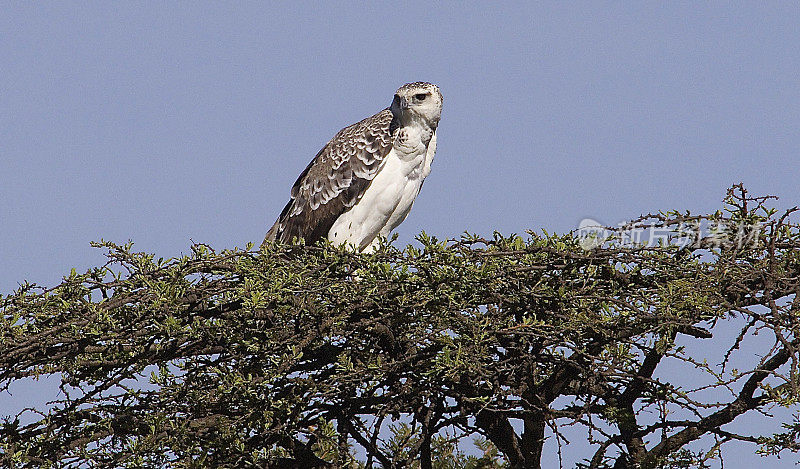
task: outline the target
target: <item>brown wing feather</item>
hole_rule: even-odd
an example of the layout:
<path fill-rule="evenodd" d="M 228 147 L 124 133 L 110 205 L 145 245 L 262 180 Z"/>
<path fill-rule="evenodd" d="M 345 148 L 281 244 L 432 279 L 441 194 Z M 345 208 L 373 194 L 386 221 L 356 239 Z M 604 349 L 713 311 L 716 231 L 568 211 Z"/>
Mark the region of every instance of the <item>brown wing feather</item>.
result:
<path fill-rule="evenodd" d="M 291 189 L 291 198 L 266 236 L 265 241 L 290 242 L 294 237 L 303 238 L 309 244 L 324 238 L 337 218 L 358 202 L 376 174 L 383 160 L 391 149 L 398 123 L 388 108 L 379 113 L 341 130 L 320 151 L 301 174 Z"/>

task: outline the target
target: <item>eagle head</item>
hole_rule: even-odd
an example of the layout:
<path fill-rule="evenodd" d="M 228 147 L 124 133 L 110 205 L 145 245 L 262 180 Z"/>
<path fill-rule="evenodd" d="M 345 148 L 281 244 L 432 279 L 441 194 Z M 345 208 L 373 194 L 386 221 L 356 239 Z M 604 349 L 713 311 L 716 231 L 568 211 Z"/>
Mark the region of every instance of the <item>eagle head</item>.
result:
<path fill-rule="evenodd" d="M 392 104 L 390 108 L 392 113 L 402 121 L 406 122 L 415 121 L 420 121 L 435 130 L 437 126 L 441 116 L 443 97 L 437 85 L 425 82 L 416 82 L 406 84 L 400 87 L 395 94 Z"/>

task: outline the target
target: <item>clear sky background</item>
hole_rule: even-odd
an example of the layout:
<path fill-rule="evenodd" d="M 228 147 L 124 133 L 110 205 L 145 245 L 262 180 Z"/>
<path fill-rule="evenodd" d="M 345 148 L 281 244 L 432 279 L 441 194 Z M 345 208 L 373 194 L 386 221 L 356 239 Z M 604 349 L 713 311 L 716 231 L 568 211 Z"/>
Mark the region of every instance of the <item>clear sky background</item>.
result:
<path fill-rule="evenodd" d="M 423 2 L 372 4 L 297 3 L 283 7 L 258 3 L 22 3 L 0 7 L 0 292 L 11 292 L 23 279 L 52 286 L 74 266 L 80 271 L 103 261 L 102 252 L 88 247 L 91 240 L 134 241 L 137 248 L 165 258 L 189 252 L 190 239 L 224 249 L 260 241 L 287 200 L 290 186 L 311 158 L 339 129 L 387 107 L 397 86 L 421 79 L 439 84 L 445 99 L 434 168 L 407 220 L 398 229 L 401 244 L 410 242 L 422 230 L 446 239 L 468 232 L 570 231 L 587 217 L 612 225 L 658 209 L 716 210 L 728 186 L 742 181 L 753 193 L 780 195 L 780 208 L 800 203 L 800 7 L 796 2 L 772 3 L 741 2 L 738 7 L 675 2 L 516 3 L 497 7 Z M 26 390 L 26 398 L 36 400 L 43 387 Z"/>

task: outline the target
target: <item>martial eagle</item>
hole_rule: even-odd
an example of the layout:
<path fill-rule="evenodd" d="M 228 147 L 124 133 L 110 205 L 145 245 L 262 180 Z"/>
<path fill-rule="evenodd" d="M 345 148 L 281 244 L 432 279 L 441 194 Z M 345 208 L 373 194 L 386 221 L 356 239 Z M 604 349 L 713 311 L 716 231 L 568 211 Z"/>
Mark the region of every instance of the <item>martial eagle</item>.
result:
<path fill-rule="evenodd" d="M 271 241 L 289 242 L 296 237 L 310 243 L 326 238 L 335 244 L 347 243 L 362 251 L 372 249 L 377 244 L 379 235 L 386 237 L 406 218 L 430 170 L 436 147 L 436 132 L 441 114 L 443 98 L 437 86 L 426 82 L 416 82 L 404 85 L 397 90 L 390 106 L 374 115 L 341 130 L 324 146 L 300 175 L 291 190 L 291 198 L 266 236 L 264 243 Z"/>

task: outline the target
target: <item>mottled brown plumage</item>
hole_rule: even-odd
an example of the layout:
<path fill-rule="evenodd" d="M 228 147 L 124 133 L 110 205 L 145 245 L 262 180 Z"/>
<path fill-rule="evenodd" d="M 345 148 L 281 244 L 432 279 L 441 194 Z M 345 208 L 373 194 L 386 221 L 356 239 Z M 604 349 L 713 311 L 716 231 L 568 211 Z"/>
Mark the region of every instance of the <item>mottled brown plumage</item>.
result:
<path fill-rule="evenodd" d="M 276 241 L 289 242 L 295 237 L 303 237 L 308 244 L 326 237 L 336 218 L 358 201 L 375 175 L 381 163 L 392 147 L 392 143 L 398 127 L 398 121 L 388 108 L 376 114 L 341 130 L 319 152 L 297 179 L 291 190 L 291 198 L 266 236 L 265 241 Z"/>

